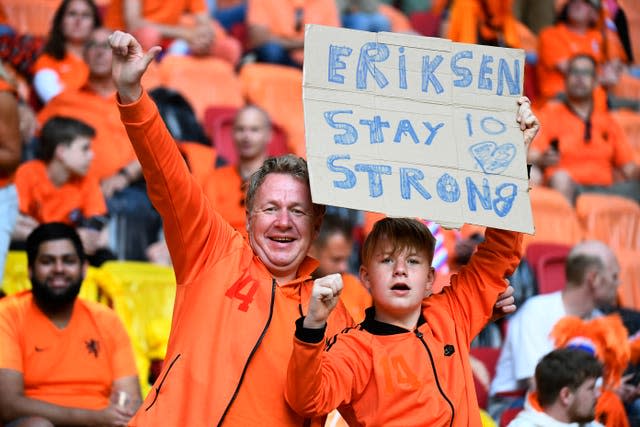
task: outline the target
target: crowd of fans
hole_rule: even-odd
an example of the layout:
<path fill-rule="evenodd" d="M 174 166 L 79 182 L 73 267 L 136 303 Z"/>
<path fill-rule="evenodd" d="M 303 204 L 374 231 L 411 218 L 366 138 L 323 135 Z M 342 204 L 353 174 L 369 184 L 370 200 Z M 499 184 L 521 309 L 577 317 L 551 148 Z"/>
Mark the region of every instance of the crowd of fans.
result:
<path fill-rule="evenodd" d="M 0 284 L 7 250 L 23 250 L 27 237 L 43 223 L 62 222 L 75 227 L 90 265 L 97 267 L 110 260 L 133 260 L 171 265 L 160 217 L 149 200 L 142 170 L 120 117 L 111 73 L 113 56 L 108 39 L 114 29 L 132 33 L 145 50 L 157 45 L 163 48 L 152 66 L 171 58 L 214 58 L 230 67 L 236 76 L 253 63 L 270 63 L 302 72 L 305 24 L 317 24 L 369 31 L 389 31 L 448 38 L 454 41 L 524 49 L 526 53 L 525 93 L 531 100 L 543 128 L 529 151 L 532 184 L 557 190 L 572 208 L 585 193 L 617 195 L 640 203 L 640 70 L 640 12 L 624 0 L 437 0 L 429 1 L 393 0 L 101 0 L 48 0 L 57 5 L 47 37 L 34 37 L 11 21 L 14 10 L 0 10 Z M 235 228 L 247 237 L 245 199 L 247 180 L 274 151 L 276 138 L 287 142 L 283 151 L 300 153 L 300 135 L 290 130 L 302 126 L 285 122 L 288 111 L 275 114 L 270 105 L 213 105 L 221 115 L 200 116 L 188 105 L 180 110 L 156 89 L 151 93 L 193 176 L 202 186 L 210 204 Z M 341 272 L 345 287 L 342 295 L 352 318 L 359 322 L 371 300 L 357 278 L 361 244 L 379 216 L 329 206 L 325 224 L 309 253 L 321 262 L 315 277 Z M 436 291 L 447 285 L 449 276 L 465 265 L 483 237 L 484 229 L 467 225 L 460 230 L 445 230 L 425 220 L 435 239 Z M 524 395 L 541 354 L 534 355 L 528 363 L 526 373 L 511 379 L 513 388 L 494 385 L 491 391 L 492 415 L 497 423 L 505 409 L 525 406 Z M 555 295 L 557 313 L 589 317 L 595 309 L 606 313 L 620 302 L 607 295 L 606 304 L 589 294 L 591 303 L 579 310 Z M 618 285 L 615 255 L 599 246 L 577 246 L 574 256 L 588 254 L 608 262 L 596 264 L 617 277 L 599 287 Z M 592 258 L 574 267 L 572 277 L 567 276 L 569 294 L 590 278 L 585 276 Z M 634 403 L 640 392 L 626 390 L 623 403 L 632 421 L 640 417 Z M 233 159 L 218 155 L 219 137 L 227 137 L 236 151 Z M 232 111 L 228 136 L 208 131 Z M 502 346 L 502 332 L 498 332 L 491 345 Z M 183 102 L 194 97 L 192 93 L 176 94 Z M 501 359 L 502 370 L 510 363 Z"/>

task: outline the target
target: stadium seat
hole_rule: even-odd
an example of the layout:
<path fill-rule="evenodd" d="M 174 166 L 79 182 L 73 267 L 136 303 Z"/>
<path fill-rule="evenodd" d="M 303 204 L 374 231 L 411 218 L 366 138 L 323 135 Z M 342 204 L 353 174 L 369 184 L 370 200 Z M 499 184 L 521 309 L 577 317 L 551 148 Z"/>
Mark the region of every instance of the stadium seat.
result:
<path fill-rule="evenodd" d="M 592 193 L 579 195 L 576 202 L 576 212 L 584 230 L 586 239 L 594 239 L 603 241 L 614 249 L 640 250 L 640 206 L 632 200 L 618 196 Z"/>
<path fill-rule="evenodd" d="M 219 155 L 231 164 L 236 164 L 238 160 L 238 156 L 233 141 L 233 130 L 234 120 L 238 110 L 239 109 L 227 107 L 210 107 L 205 111 L 204 122 L 205 131 L 212 141 Z M 279 125 L 273 122 L 272 138 L 268 147 L 268 154 L 271 156 L 277 156 L 285 154 L 289 152 L 287 144 L 287 136 L 285 130 Z"/>
<path fill-rule="evenodd" d="M 50 30 L 54 14 L 57 9 L 63 0 L 3 0 L 2 3 L 8 22 L 18 34 L 30 34 L 36 36 L 47 36 Z"/>
<path fill-rule="evenodd" d="M 410 24 L 414 30 L 424 36 L 431 37 L 437 37 L 440 30 L 441 16 L 431 11 L 418 11 L 412 13 L 409 17 Z"/>
<path fill-rule="evenodd" d="M 305 156 L 304 118 L 302 100 L 302 71 L 295 68 L 272 64 L 256 63 L 250 63 L 243 66 L 239 75 L 243 95 L 248 102 L 259 106 L 266 110 L 274 123 L 282 127 L 287 132 L 287 143 L 290 151 L 300 156 Z"/>
<path fill-rule="evenodd" d="M 574 208 L 560 192 L 547 187 L 539 186 L 534 186 L 529 193 L 533 214 L 535 230 L 535 235 L 524 235 L 523 250 L 531 243 L 536 242 L 551 242 L 572 245 L 582 240 L 583 234 L 581 226 Z"/>
<path fill-rule="evenodd" d="M 168 55 L 162 59 L 159 66 L 160 80 L 164 86 L 178 91 L 187 99 L 193 108 L 198 119 L 202 122 L 206 108 L 210 106 L 217 105 L 236 107 L 240 107 L 244 104 L 240 85 L 232 66 L 227 62 L 218 58 Z"/>
<path fill-rule="evenodd" d="M 500 352 L 500 348 L 488 347 L 472 347 L 470 350 L 470 355 L 482 363 L 486 369 L 489 375 L 488 382 L 486 385 L 480 384 L 474 374 L 474 383 L 480 408 L 485 409 L 487 408 L 488 396 L 488 386 L 491 382 L 495 374 L 496 365 Z"/>
<path fill-rule="evenodd" d="M 9 251 L 6 261 L 2 285 L 0 287 L 7 296 L 31 289 L 31 284 L 29 276 L 27 261 L 27 253 L 24 251 Z M 109 305 L 109 300 L 100 287 L 99 272 L 97 268 L 93 267 L 88 267 L 86 275 L 80 290 L 79 297 L 89 301 L 101 302 Z"/>
<path fill-rule="evenodd" d="M 510 422 L 525 408 L 522 407 L 512 407 L 514 408 L 509 408 L 505 410 L 502 414 L 499 425 L 501 427 L 507 427 Z"/>
<path fill-rule="evenodd" d="M 538 294 L 542 294 L 554 292 L 563 289 L 566 282 L 565 267 L 565 263 L 572 246 L 555 243 L 550 243 L 536 242 L 529 245 L 526 250 L 525 256 L 534 271 L 538 287 Z"/>
<path fill-rule="evenodd" d="M 211 169 L 216 168 L 217 150 L 209 146 L 198 143 L 192 142 L 181 141 L 178 146 L 187 163 L 192 175 L 193 175 L 201 186 L 202 186 Z"/>
<path fill-rule="evenodd" d="M 146 395 L 150 388 L 148 380 L 151 361 L 164 358 L 170 330 L 176 289 L 173 271 L 170 267 L 160 266 L 144 262 L 124 261 L 109 261 L 100 266 L 101 280 L 101 287 L 106 290 L 113 302 L 113 308 L 122 320 L 132 341 L 135 356 L 143 394 Z"/>

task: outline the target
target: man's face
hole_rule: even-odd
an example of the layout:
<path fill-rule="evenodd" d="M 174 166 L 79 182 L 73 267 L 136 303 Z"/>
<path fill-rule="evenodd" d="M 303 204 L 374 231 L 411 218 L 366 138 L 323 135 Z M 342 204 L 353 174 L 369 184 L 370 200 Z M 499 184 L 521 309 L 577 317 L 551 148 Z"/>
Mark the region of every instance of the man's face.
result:
<path fill-rule="evenodd" d="M 111 31 L 104 29 L 96 29 L 90 36 L 85 45 L 84 57 L 92 76 L 101 77 L 111 77 L 112 61 L 112 51 L 108 41 Z"/>
<path fill-rule="evenodd" d="M 410 248 L 394 253 L 392 245 L 386 242 L 380 242 L 373 252 L 371 259 L 360 270 L 360 277 L 364 285 L 370 292 L 376 308 L 376 318 L 383 314 L 388 318 L 400 319 L 414 312 L 420 306 L 423 299 L 431 294 L 434 277 L 434 273 L 431 267 L 431 262 L 426 253 Z"/>
<path fill-rule="evenodd" d="M 78 136 L 68 144 L 60 144 L 56 149 L 60 159 L 69 170 L 74 174 L 80 176 L 85 176 L 91 164 L 94 154 L 91 148 L 91 139 L 83 136 Z"/>
<path fill-rule="evenodd" d="M 596 378 L 590 378 L 581 384 L 577 389 L 572 392 L 572 399 L 567 409 L 567 413 L 570 423 L 586 423 L 594 420 L 595 416 L 595 408 L 596 402 L 600 394 L 599 388 L 596 385 Z"/>
<path fill-rule="evenodd" d="M 602 269 L 596 271 L 594 279 L 593 288 L 594 297 L 598 306 L 613 306 L 617 305 L 617 291 L 620 283 L 619 280 L 619 273 L 620 269 L 616 257 L 612 252 L 603 257 L 604 265 Z"/>
<path fill-rule="evenodd" d="M 317 234 L 322 219 L 315 216 L 309 188 L 306 184 L 290 175 L 277 173 L 270 173 L 264 180 L 256 192 L 252 208 L 248 215 L 248 221 L 247 225 L 250 243 L 254 251 L 274 276 L 280 281 L 293 279 L 298 269 L 304 259 L 314 238 Z"/>
<path fill-rule="evenodd" d="M 260 110 L 253 108 L 247 108 L 239 113 L 235 119 L 233 131 L 233 139 L 240 159 L 246 160 L 258 157 L 262 157 L 266 155 L 266 148 L 271 138 L 271 131 L 270 126 L 264 115 Z"/>
<path fill-rule="evenodd" d="M 82 263 L 71 240 L 65 239 L 45 241 L 40 246 L 33 264 L 29 269 L 33 295 L 39 306 L 47 310 L 54 311 L 64 308 L 76 300 L 85 272 L 85 267 Z"/>
<path fill-rule="evenodd" d="M 324 276 L 336 273 L 345 273 L 348 269 L 348 264 L 352 251 L 353 245 L 353 241 L 349 239 L 339 232 L 329 235 L 322 247 L 315 245 L 312 248 L 311 255 L 318 260 L 319 264 L 318 271 L 319 276 Z"/>
<path fill-rule="evenodd" d="M 567 72 L 566 83 L 566 87 L 567 95 L 570 100 L 579 100 L 577 101 L 587 100 L 591 98 L 596 85 L 596 77 L 594 65 L 589 59 L 583 58 L 578 58 L 571 62 L 570 66 Z"/>

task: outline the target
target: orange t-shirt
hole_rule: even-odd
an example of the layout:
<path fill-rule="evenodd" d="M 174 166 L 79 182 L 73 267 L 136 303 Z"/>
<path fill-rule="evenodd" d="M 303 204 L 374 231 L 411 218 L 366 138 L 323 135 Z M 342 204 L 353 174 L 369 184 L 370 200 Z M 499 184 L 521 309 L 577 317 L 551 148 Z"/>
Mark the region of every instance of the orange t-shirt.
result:
<path fill-rule="evenodd" d="M 89 75 L 89 69 L 83 59 L 72 53 L 68 52 L 61 61 L 45 53 L 38 57 L 33 66 L 33 72 L 34 74 L 44 69 L 51 69 L 57 73 L 64 90 L 77 89 L 85 84 Z"/>
<path fill-rule="evenodd" d="M 77 299 L 68 326 L 60 330 L 37 307 L 29 290 L 0 300 L 0 369 L 11 369 L 23 374 L 25 396 L 58 405 L 91 409 L 100 409 L 108 406 L 112 382 L 117 379 L 136 375 L 136 366 L 130 339 L 115 312 L 103 305 Z"/>
<path fill-rule="evenodd" d="M 112 176 L 124 167 L 136 159 L 135 153 L 120 118 L 119 112 L 113 97 L 102 97 L 86 86 L 78 90 L 65 91 L 54 98 L 38 113 L 38 120 L 41 126 L 50 118 L 56 115 L 70 117 L 85 122 L 96 130 L 96 135 L 92 142 L 92 149 L 95 155 L 87 175 L 93 177 L 99 181 Z"/>
<path fill-rule="evenodd" d="M 557 166 L 546 168 L 544 175 L 548 178 L 559 169 L 566 170 L 577 183 L 584 185 L 611 185 L 613 181 L 613 167 L 620 167 L 633 160 L 633 151 L 624 133 L 615 120 L 607 112 L 593 111 L 591 118 L 591 140 L 587 143 L 584 138 L 585 134 L 585 123 L 577 116 L 563 102 L 550 102 L 542 108 L 539 115 L 541 130 L 532 143 L 531 148 L 542 153 L 548 150 L 552 141 L 557 139 L 560 160 Z"/>
<path fill-rule="evenodd" d="M 249 25 L 258 25 L 266 27 L 272 35 L 281 37 L 302 39 L 304 36 L 304 24 L 315 24 L 338 27 L 340 26 L 340 22 L 336 4 L 334 0 L 274 0 L 270 1 L 258 0 L 248 0 L 247 12 L 247 16 L 246 20 Z M 297 32 L 296 29 L 296 9 L 303 8 L 303 13 L 302 22 Z"/>
<path fill-rule="evenodd" d="M 177 25 L 180 19 L 183 14 L 197 14 L 208 11 L 204 0 L 173 0 L 169 1 L 163 0 L 142 0 L 142 16 L 147 20 L 158 24 L 173 25 Z M 108 7 L 105 18 L 105 26 L 112 29 L 125 30 L 126 28 L 124 17 L 124 0 L 111 0 Z"/>
<path fill-rule="evenodd" d="M 21 165 L 16 172 L 15 183 L 18 194 L 20 212 L 35 218 L 39 223 L 58 221 L 73 225 L 77 225 L 82 219 L 97 216 L 105 215 L 108 211 L 98 182 L 90 177 L 82 177 L 74 178 L 61 186 L 56 188 L 47 175 L 46 164 L 39 160 L 31 160 Z"/>
<path fill-rule="evenodd" d="M 235 165 L 228 165 L 223 167 L 211 170 L 204 182 L 203 189 L 213 208 L 233 227 L 247 238 L 246 221 L 245 192 L 243 188 L 243 183 Z"/>

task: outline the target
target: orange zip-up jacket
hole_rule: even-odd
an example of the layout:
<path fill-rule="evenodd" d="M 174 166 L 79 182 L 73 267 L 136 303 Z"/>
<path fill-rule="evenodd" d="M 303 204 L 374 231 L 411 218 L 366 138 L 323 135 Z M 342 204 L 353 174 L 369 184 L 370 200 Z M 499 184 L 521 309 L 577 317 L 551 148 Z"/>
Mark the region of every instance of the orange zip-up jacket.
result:
<path fill-rule="evenodd" d="M 346 330 L 322 343 L 323 330 L 303 329 L 302 318 L 298 319 L 294 348 L 288 370 L 286 399 L 299 414 L 310 417 L 325 414 L 337 407 L 350 426 L 482 426 L 469 359 L 470 342 L 488 321 L 498 295 L 508 287 L 504 279 L 514 271 L 520 259 L 522 234 L 488 228 L 485 237 L 468 265 L 452 276 L 451 286 L 445 287 L 442 293 L 427 298 L 423 304 L 422 316 L 414 331 L 376 321 L 374 308 L 368 309 L 366 318 L 360 325 Z"/>
<path fill-rule="evenodd" d="M 292 350 L 295 319 L 306 312 L 312 286 L 310 275 L 318 264 L 308 257 L 299 268 L 297 280 L 284 284 L 278 284 L 244 239 L 212 209 L 196 180 L 189 172 L 176 144 L 167 130 L 152 100 L 145 92 L 137 102 L 119 106 L 122 119 L 143 169 L 150 198 L 163 219 L 166 238 L 177 280 L 177 289 L 170 336 L 164 365 L 158 379 L 130 424 L 134 426 L 244 426 L 261 424 L 267 426 L 300 426 L 309 421 L 294 413 L 284 401 L 287 362 Z M 346 310 L 341 303 L 331 319 L 329 329 L 336 332 L 353 324 Z"/>

